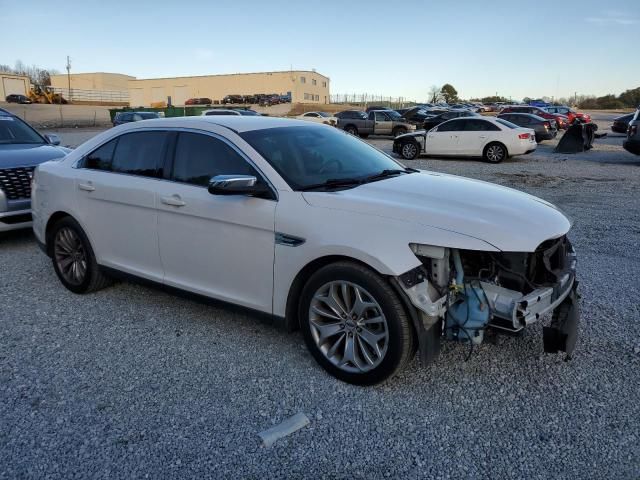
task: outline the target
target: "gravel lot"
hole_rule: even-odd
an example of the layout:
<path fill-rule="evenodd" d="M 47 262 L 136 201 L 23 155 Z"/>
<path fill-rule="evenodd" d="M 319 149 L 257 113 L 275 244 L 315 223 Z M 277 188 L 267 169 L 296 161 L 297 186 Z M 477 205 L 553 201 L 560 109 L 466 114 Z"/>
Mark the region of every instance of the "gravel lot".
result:
<path fill-rule="evenodd" d="M 596 478 L 637 479 L 640 475 L 640 281 L 639 159 L 621 150 L 621 136 L 598 141 L 593 151 L 575 155 L 551 154 L 552 145 L 542 144 L 536 153 L 494 165 L 471 160 L 419 159 L 408 165 L 482 179 L 524 190 L 558 204 L 576 221 L 571 236 L 579 255 L 582 320 L 579 343 L 573 361 L 542 353 L 542 325 L 535 325 L 519 337 L 493 336 L 465 363 L 466 347 L 447 343 L 438 361 L 425 370 L 415 360 L 407 370 L 384 386 L 360 388 L 341 383 L 324 373 L 307 353 L 300 333 L 286 334 L 254 316 L 173 296 L 156 289 L 124 283 L 88 296 L 75 296 L 64 289 L 28 231 L 0 236 L 0 478 L 383 478 Z M 266 450 L 256 434 L 298 412 L 305 412 L 312 423 Z M 60 131 L 65 143 L 74 144 L 95 131 Z M 371 140 L 376 145 L 389 151 L 390 140 Z M 597 119 L 606 126 L 611 116 Z"/>

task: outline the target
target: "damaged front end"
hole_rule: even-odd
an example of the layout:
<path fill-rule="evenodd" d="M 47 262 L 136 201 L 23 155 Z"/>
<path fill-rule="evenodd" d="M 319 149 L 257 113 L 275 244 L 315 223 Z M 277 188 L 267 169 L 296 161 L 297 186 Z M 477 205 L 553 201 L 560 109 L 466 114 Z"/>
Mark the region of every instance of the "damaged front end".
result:
<path fill-rule="evenodd" d="M 576 254 L 567 236 L 544 241 L 534 252 L 490 252 L 452 249 L 411 243 L 410 248 L 421 261 L 422 265 L 398 277 L 395 285 L 406 295 L 419 338 L 422 361 L 426 364 L 437 355 L 441 338 L 478 345 L 483 341 L 485 331 L 490 328 L 509 333 L 517 333 L 530 324 L 539 320 L 547 313 L 554 312 L 551 324 L 543 329 L 544 348 L 547 353 L 565 352 L 569 358 L 575 347 L 579 317 L 576 289 Z"/>

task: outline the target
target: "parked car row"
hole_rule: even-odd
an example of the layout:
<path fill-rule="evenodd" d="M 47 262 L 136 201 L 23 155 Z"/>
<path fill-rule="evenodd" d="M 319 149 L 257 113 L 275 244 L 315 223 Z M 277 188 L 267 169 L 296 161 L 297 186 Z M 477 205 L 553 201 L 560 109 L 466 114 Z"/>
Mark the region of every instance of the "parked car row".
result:
<path fill-rule="evenodd" d="M 289 94 L 284 95 L 272 94 L 255 94 L 251 95 L 228 95 L 223 98 L 221 104 L 256 104 L 264 106 L 274 105 L 284 103 L 291 103 L 291 95 Z"/>

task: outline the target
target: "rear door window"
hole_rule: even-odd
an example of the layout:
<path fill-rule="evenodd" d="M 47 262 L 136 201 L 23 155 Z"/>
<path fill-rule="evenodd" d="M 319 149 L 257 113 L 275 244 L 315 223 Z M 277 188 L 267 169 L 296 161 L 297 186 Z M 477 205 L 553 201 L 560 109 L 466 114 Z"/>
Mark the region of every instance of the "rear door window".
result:
<path fill-rule="evenodd" d="M 83 167 L 86 168 L 98 170 L 111 171 L 111 167 L 116 144 L 118 139 L 116 138 L 104 144 L 86 156 L 84 162 Z"/>
<path fill-rule="evenodd" d="M 488 121 L 479 119 L 466 119 L 465 122 L 465 131 L 500 131 L 499 127 Z"/>
<path fill-rule="evenodd" d="M 446 122 L 442 124 L 437 127 L 437 131 L 440 132 L 461 131 L 465 130 L 465 125 L 468 120 L 459 119 L 461 120 L 453 120 Z"/>
<path fill-rule="evenodd" d="M 162 176 L 162 166 L 164 159 L 165 145 L 169 136 L 168 132 L 162 131 L 149 131 L 147 132 L 138 132 L 125 134 L 119 137 L 115 150 L 111 167 L 111 171 L 119 173 L 149 177 L 158 177 Z"/>

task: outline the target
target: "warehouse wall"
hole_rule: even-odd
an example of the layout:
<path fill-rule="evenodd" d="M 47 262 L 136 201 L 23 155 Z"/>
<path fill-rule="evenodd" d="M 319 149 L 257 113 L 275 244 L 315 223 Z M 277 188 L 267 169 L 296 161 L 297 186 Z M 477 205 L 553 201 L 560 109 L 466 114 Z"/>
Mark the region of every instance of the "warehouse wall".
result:
<path fill-rule="evenodd" d="M 213 100 L 222 100 L 226 95 L 283 94 L 292 93 L 292 102 L 317 103 L 321 104 L 329 103 L 329 78 L 313 71 L 287 71 L 283 72 L 272 72 L 184 77 L 130 80 L 128 84 L 131 106 L 149 106 L 153 102 L 167 101 L 167 96 L 171 96 L 173 105 L 182 105 L 187 98 L 207 97 Z"/>
<path fill-rule="evenodd" d="M 30 88 L 30 82 L 29 77 L 25 76 L 0 73 L 0 100 L 4 101 L 6 97 L 11 94 L 19 94 L 26 95 Z"/>
<path fill-rule="evenodd" d="M 108 91 L 128 91 L 128 80 L 135 80 L 135 77 L 114 73 L 96 72 L 94 73 L 83 73 L 71 74 L 71 88 L 81 90 Z M 58 74 L 56 75 L 51 75 L 51 86 L 66 89 L 68 88 L 68 79 L 66 74 Z"/>

